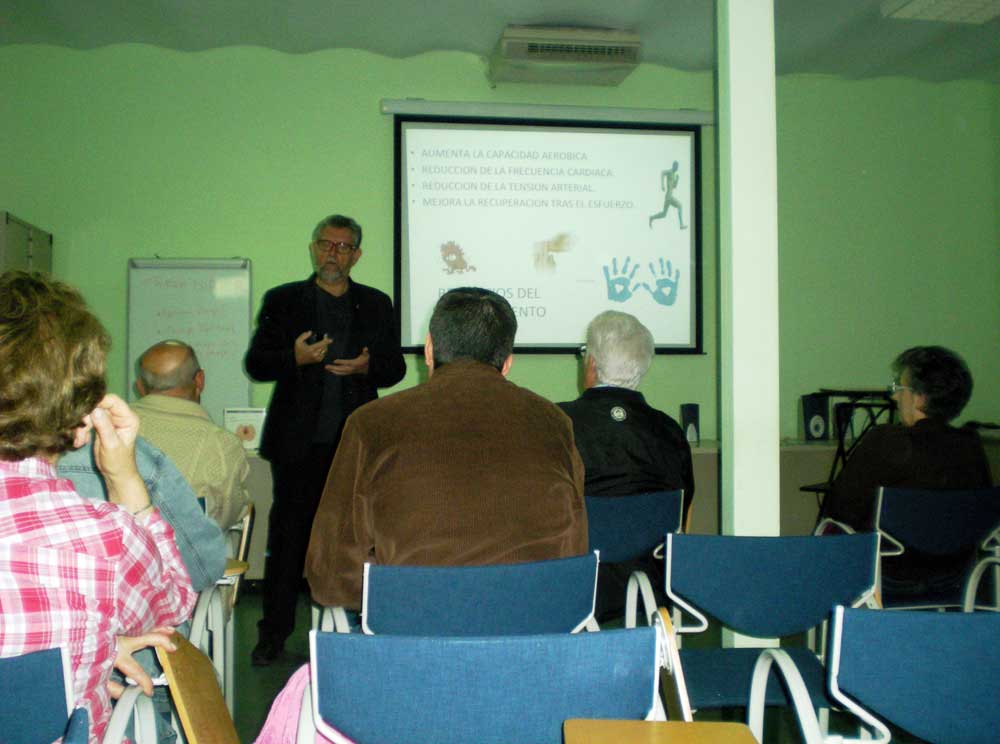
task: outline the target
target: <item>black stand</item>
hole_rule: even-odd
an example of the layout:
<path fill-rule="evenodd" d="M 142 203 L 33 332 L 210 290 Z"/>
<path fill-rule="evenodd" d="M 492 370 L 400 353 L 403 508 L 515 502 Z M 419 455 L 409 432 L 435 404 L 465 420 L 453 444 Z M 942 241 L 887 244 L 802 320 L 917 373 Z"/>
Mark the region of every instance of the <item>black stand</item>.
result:
<path fill-rule="evenodd" d="M 870 429 L 881 423 L 892 423 L 895 419 L 896 405 L 887 389 L 832 389 L 822 388 L 817 392 L 833 399 L 843 399 L 832 404 L 834 429 L 837 439 L 837 446 L 829 477 L 825 482 L 801 486 L 800 491 L 816 493 L 821 496 L 828 492 L 832 483 L 859 442 Z M 859 414 L 863 414 L 858 422 Z"/>

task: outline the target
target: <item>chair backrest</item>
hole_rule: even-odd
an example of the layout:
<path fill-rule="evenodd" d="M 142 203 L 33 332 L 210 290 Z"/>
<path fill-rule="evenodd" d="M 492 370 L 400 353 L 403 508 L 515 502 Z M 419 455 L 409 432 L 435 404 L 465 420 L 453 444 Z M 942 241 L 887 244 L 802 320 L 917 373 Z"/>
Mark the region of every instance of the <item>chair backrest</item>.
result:
<path fill-rule="evenodd" d="M 368 636 L 310 631 L 313 717 L 319 731 L 336 743 L 351 741 L 408 744 L 412 742 L 502 744 L 562 744 L 562 722 L 569 718 L 643 719 L 652 714 L 658 689 L 657 639 L 654 627 L 596 633 L 473 637 Z"/>
<path fill-rule="evenodd" d="M 396 566 L 365 564 L 362 606 L 362 629 L 368 634 L 445 635 L 497 635 L 577 632 L 593 622 L 598 558 L 596 552 L 577 557 L 511 564 L 453 567 Z"/>
<path fill-rule="evenodd" d="M 876 509 L 876 529 L 892 542 L 901 543 L 904 549 L 909 547 L 930 555 L 947 555 L 971 551 L 985 541 L 1000 528 L 1000 487 L 956 490 L 936 490 L 882 487 L 879 492 Z"/>
<path fill-rule="evenodd" d="M 828 657 L 829 681 L 832 695 L 865 719 L 853 702 L 924 740 L 948 744 L 996 741 L 1000 727 L 1000 613 L 943 613 L 920 611 L 883 611 L 839 608 L 835 610 Z"/>
<path fill-rule="evenodd" d="M 0 739 L 6 744 L 34 744 L 41 741 L 50 742 L 62 737 L 67 727 L 72 707 L 72 675 L 68 655 L 64 649 L 53 648 L 12 657 L 0 658 Z"/>
<path fill-rule="evenodd" d="M 625 496 L 586 496 L 585 501 L 588 520 L 588 536 L 591 550 L 598 550 L 604 563 L 617 563 L 632 560 L 647 554 L 662 543 L 664 534 L 679 531 L 681 527 L 683 500 L 683 490 L 672 490 Z"/>
<path fill-rule="evenodd" d="M 246 508 L 243 516 L 239 523 L 231 528 L 230 532 L 239 536 L 238 541 L 232 546 L 234 555 L 232 557 L 241 562 L 247 562 L 255 517 L 255 510 L 254 503 L 249 503 Z M 235 606 L 242 581 L 242 574 L 235 579 L 229 599 L 230 608 Z"/>
<path fill-rule="evenodd" d="M 726 626 L 743 634 L 759 637 L 777 637 L 803 632 L 821 624 L 836 604 L 852 605 L 867 599 L 874 591 L 879 538 L 874 532 L 831 536 L 759 537 L 668 534 L 665 545 L 666 594 L 702 621 L 698 627 L 679 625 L 677 632 L 702 631 L 707 624 L 700 610 L 713 616 Z"/>
<path fill-rule="evenodd" d="M 178 713 L 186 741 L 190 744 L 239 744 L 239 740 L 211 661 L 185 638 L 176 633 L 171 637 L 177 651 L 169 652 L 161 648 L 156 649 L 157 657 L 163 669 L 169 686 L 170 694 Z"/>

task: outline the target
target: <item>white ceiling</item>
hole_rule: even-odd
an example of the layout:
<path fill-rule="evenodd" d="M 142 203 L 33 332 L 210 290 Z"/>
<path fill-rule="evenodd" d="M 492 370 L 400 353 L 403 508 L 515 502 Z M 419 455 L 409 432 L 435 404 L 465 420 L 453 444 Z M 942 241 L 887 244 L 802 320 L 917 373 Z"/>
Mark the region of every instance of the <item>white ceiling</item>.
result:
<path fill-rule="evenodd" d="M 432 50 L 459 50 L 487 56 L 507 24 L 590 26 L 623 29 L 641 35 L 643 61 L 683 70 L 711 70 L 714 62 L 713 3 L 709 0 L 423 0 L 93 0 L 0 0 L 0 44 L 46 44 L 85 49 L 120 43 L 144 43 L 188 52 L 232 45 L 261 46 L 296 54 L 336 47 L 362 48 L 393 57 L 404 57 Z M 1000 18 L 978 26 L 882 18 L 880 0 L 775 0 L 776 66 L 779 73 L 821 73 L 853 78 L 904 76 L 933 81 L 976 79 L 1000 84 Z"/>

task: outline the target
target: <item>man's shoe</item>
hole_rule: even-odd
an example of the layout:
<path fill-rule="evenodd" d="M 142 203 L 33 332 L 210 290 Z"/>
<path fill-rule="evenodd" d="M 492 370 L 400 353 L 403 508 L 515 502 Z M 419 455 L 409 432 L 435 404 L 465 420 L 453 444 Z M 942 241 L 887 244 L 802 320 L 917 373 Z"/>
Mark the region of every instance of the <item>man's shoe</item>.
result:
<path fill-rule="evenodd" d="M 283 650 L 283 643 L 270 639 L 266 638 L 260 640 L 252 651 L 251 656 L 252 665 L 257 666 L 265 666 L 269 665 L 279 657 Z"/>

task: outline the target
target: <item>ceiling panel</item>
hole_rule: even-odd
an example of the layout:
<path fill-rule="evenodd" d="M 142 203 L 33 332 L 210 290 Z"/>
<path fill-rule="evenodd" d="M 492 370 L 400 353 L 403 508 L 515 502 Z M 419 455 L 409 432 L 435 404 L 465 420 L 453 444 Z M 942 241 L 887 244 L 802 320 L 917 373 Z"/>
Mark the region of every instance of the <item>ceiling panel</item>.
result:
<path fill-rule="evenodd" d="M 246 0 L 241 2 L 195 0 L 0 0 L 0 44 L 49 44 L 85 50 L 118 43 L 141 43 L 190 52 L 235 45 L 261 46 L 294 54 L 338 47 L 362 48 L 392 57 L 405 57 L 433 50 L 458 50 L 488 56 L 506 24 L 568 25 L 617 28 L 638 33 L 642 39 L 644 61 L 682 70 L 712 70 L 714 62 L 713 4 L 707 0 L 541 0 L 429 0 L 421 3 L 408 0 Z M 978 79 L 1000 84 L 1000 18 L 980 26 L 882 18 L 879 0 L 775 0 L 776 67 L 779 73 L 817 73 L 857 78 L 897 75 L 929 80 Z"/>

